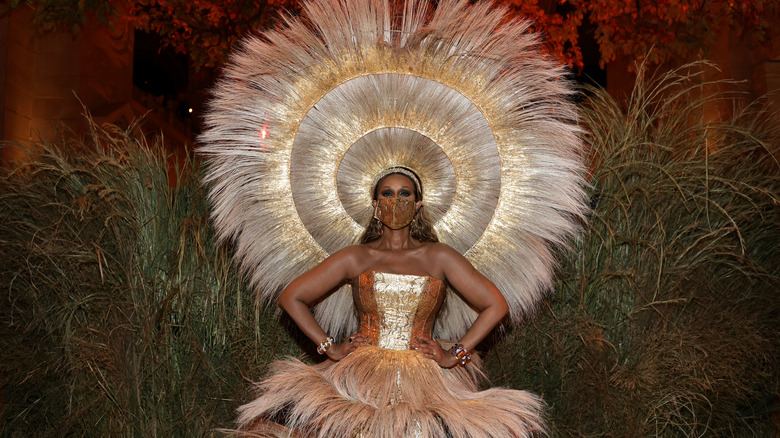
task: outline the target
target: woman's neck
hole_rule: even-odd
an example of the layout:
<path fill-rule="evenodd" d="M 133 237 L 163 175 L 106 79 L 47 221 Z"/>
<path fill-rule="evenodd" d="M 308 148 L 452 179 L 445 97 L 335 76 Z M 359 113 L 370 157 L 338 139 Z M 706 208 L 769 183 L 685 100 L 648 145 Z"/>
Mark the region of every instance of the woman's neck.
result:
<path fill-rule="evenodd" d="M 412 238 L 410 233 L 410 229 L 408 226 L 401 229 L 394 230 L 384 227 L 382 235 L 378 241 L 377 249 L 394 250 L 409 249 L 419 247 L 419 242 Z"/>

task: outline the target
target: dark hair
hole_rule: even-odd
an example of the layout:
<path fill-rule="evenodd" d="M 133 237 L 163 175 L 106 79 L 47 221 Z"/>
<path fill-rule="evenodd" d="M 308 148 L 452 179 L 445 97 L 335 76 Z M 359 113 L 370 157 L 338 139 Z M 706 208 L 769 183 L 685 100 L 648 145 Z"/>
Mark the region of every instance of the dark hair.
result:
<path fill-rule="evenodd" d="M 421 242 L 439 242 L 431 220 L 423 204 L 416 212 L 414 217 L 410 225 L 410 233 L 413 238 Z M 372 217 L 360 239 L 361 244 L 367 243 L 378 240 L 381 236 L 383 231 L 382 224 L 376 218 Z M 377 201 L 378 197 L 378 191 L 381 181 L 391 175 L 401 175 L 411 180 L 409 176 L 400 172 L 393 172 L 386 175 L 379 180 L 373 188 L 372 199 Z M 422 201 L 422 187 L 418 188 L 413 180 L 412 182 L 415 187 L 415 201 Z M 408 170 L 418 176 L 410 169 Z"/>

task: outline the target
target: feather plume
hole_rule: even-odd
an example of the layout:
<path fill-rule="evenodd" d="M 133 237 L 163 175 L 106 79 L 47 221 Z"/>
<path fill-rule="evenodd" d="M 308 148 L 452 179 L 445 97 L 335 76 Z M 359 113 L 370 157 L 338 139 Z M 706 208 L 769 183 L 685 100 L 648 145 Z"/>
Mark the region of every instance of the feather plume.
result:
<path fill-rule="evenodd" d="M 266 436 L 269 424 L 256 420 L 280 414 L 279 408 L 284 406 L 287 430 L 311 437 L 358 437 L 387 438 L 403 437 L 504 438 L 529 438 L 545 432 L 541 421 L 542 403 L 538 397 L 529 392 L 499 388 L 477 391 L 478 364 L 443 370 L 435 363 L 415 351 L 397 351 L 366 345 L 338 362 L 328 361 L 311 367 L 296 359 L 274 362 L 269 376 L 257 386 L 262 395 L 239 409 L 239 436 Z M 278 425 L 272 425 L 281 437 Z"/>
<path fill-rule="evenodd" d="M 235 241 L 236 257 L 262 302 L 274 300 L 285 285 L 335 251 L 356 241 L 368 219 L 371 201 L 368 186 L 380 170 L 393 164 L 413 168 L 421 177 L 439 238 L 466 256 L 476 268 L 497 285 L 509 302 L 511 319 L 518 322 L 552 286 L 555 247 L 566 244 L 585 212 L 583 154 L 576 114 L 564 68 L 539 51 L 539 36 L 528 31 L 529 22 L 507 19 L 505 9 L 483 2 L 472 5 L 463 0 L 441 0 L 435 10 L 427 0 L 408 0 L 400 10 L 381 0 L 313 0 L 304 4 L 302 17 L 285 17 L 285 28 L 245 38 L 215 89 L 199 151 L 207 157 L 213 220 L 221 240 Z M 342 289 L 324 300 L 315 313 L 324 330 L 341 337 L 356 326 L 349 290 Z M 477 315 L 457 294 L 450 292 L 446 308 L 436 325 L 437 337 L 459 339 Z"/>

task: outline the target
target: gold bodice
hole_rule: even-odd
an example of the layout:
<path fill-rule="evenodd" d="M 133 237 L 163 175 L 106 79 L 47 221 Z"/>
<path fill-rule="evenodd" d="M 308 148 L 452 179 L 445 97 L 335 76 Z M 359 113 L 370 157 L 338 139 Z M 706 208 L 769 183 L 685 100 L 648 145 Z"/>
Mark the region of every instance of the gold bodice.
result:
<path fill-rule="evenodd" d="M 445 295 L 446 286 L 442 280 L 427 276 L 396 274 L 368 271 L 353 280 L 352 290 L 355 303 L 358 311 L 359 325 L 358 333 L 366 337 L 371 344 L 387 349 L 398 350 L 409 350 L 411 341 L 419 334 L 431 335 L 434 321 Z"/>

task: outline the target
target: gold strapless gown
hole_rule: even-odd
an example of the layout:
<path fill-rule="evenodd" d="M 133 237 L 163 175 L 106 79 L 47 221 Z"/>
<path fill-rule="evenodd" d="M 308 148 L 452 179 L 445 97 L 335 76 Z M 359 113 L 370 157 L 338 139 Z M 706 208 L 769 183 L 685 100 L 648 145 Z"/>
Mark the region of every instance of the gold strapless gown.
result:
<path fill-rule="evenodd" d="M 272 363 L 269 377 L 259 383 L 260 397 L 239 408 L 241 431 L 250 436 L 295 436 L 327 438 L 373 437 L 384 438 L 418 437 L 497 438 L 535 436 L 543 430 L 540 399 L 529 392 L 500 388 L 479 391 L 476 381 L 481 372 L 475 363 L 447 370 L 410 348 L 410 343 L 419 333 L 431 335 L 435 318 L 444 298 L 446 287 L 442 281 L 431 277 L 373 272 L 365 272 L 353 281 L 352 288 L 360 323 L 359 333 L 369 338 L 370 344 L 359 348 L 338 362 L 329 361 L 310 366 L 294 358 Z M 281 419 L 283 426 L 269 422 L 269 418 Z"/>

